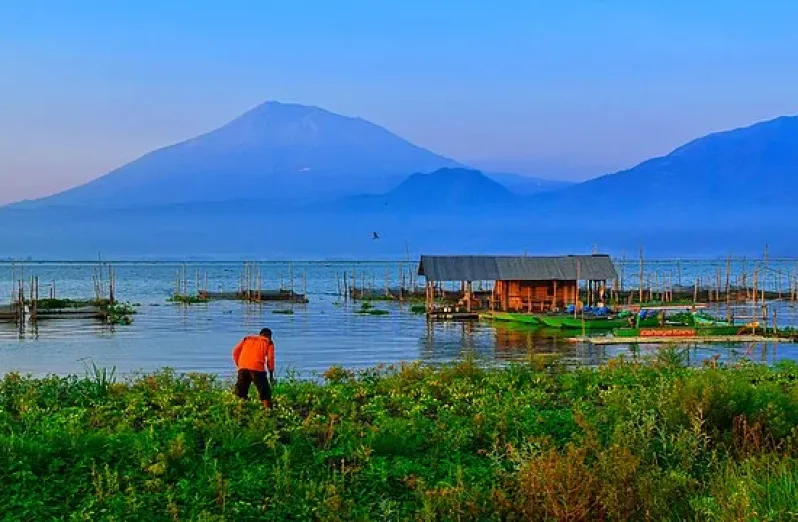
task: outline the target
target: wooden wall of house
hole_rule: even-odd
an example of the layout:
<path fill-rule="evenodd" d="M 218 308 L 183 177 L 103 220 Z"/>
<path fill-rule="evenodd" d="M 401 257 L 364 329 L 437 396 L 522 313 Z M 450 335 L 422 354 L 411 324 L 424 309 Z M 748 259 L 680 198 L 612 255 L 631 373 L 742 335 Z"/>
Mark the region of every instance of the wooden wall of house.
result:
<path fill-rule="evenodd" d="M 577 285 L 576 281 L 496 281 L 494 296 L 498 308 L 503 310 L 524 312 L 530 310 L 534 312 L 548 311 L 555 307 L 561 308 L 575 301 Z"/>

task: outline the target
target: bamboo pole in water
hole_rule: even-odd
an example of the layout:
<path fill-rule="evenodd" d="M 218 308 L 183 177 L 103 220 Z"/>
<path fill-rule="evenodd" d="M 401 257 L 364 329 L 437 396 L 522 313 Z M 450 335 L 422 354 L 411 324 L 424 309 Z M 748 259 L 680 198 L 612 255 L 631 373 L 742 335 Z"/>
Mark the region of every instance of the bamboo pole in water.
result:
<path fill-rule="evenodd" d="M 727 257 L 726 274 L 726 290 L 725 288 L 726 296 L 726 311 L 727 321 L 732 322 L 731 299 L 730 276 L 731 268 L 731 261 L 730 257 Z"/>
<path fill-rule="evenodd" d="M 644 276 L 643 269 L 644 271 L 643 254 L 643 250 L 641 246 L 640 250 L 639 269 L 639 302 L 642 303 L 644 299 L 643 295 L 644 289 L 643 291 Z"/>
<path fill-rule="evenodd" d="M 258 290 L 258 301 L 262 301 L 262 289 L 263 291 L 262 275 L 260 265 L 257 265 L 257 278 L 258 284 L 257 282 Z"/>
<path fill-rule="evenodd" d="M 673 273 L 669 271 L 668 281 L 669 279 L 669 302 L 673 302 L 674 300 L 674 288 Z"/>
<path fill-rule="evenodd" d="M 293 264 L 289 262 L 289 276 L 290 284 L 289 282 L 290 288 L 290 293 L 293 300 L 294 292 L 294 283 L 293 268 Z"/>
<path fill-rule="evenodd" d="M 37 319 L 37 305 L 35 297 L 35 276 L 31 276 L 30 283 L 29 294 L 30 312 L 31 322 L 35 323 Z"/>
<path fill-rule="evenodd" d="M 576 286 L 575 286 L 575 295 L 576 295 L 575 302 L 574 304 L 576 305 L 574 306 L 574 317 L 576 317 L 577 316 L 577 311 L 579 309 L 582 308 L 579 306 L 579 290 L 580 279 L 581 279 L 581 265 L 579 259 L 578 258 L 576 263 Z M 642 249 L 641 249 L 641 267 L 642 267 Z M 641 296 L 642 296 L 642 290 L 641 290 Z M 641 284 L 641 289 L 642 289 L 642 284 Z M 642 279 L 641 279 L 641 283 L 642 283 Z"/>
<path fill-rule="evenodd" d="M 13 307 L 15 301 L 16 293 L 16 279 L 15 281 L 16 273 L 16 268 L 14 263 L 12 260 L 11 265 L 11 288 L 10 303 Z"/>
<path fill-rule="evenodd" d="M 727 256 L 726 268 L 725 291 L 727 299 L 727 305 L 730 301 L 731 282 L 731 257 Z"/>
<path fill-rule="evenodd" d="M 759 284 L 759 266 L 755 266 L 754 269 L 754 285 L 752 295 L 754 304 L 756 304 L 756 302 L 759 297 L 758 288 L 757 288 Z"/>
<path fill-rule="evenodd" d="M 697 277 L 695 280 L 694 288 L 693 301 L 694 306 L 698 301 L 699 279 Z"/>
<path fill-rule="evenodd" d="M 621 265 L 621 269 L 619 283 L 619 291 L 622 295 L 624 291 L 625 267 L 626 269 L 626 257 L 625 252 L 622 257 Z"/>
<path fill-rule="evenodd" d="M 111 308 L 113 308 L 115 301 L 115 283 L 114 278 L 113 267 L 109 264 L 109 303 Z"/>

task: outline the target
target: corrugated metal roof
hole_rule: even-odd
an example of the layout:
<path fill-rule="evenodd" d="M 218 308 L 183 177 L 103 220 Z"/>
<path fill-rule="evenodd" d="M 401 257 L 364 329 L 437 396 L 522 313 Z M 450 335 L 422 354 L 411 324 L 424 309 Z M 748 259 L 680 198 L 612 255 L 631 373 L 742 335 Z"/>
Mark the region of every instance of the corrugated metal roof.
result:
<path fill-rule="evenodd" d="M 422 256 L 417 273 L 431 281 L 532 280 L 610 280 L 617 279 L 617 273 L 609 256 L 605 255 L 564 256 Z"/>

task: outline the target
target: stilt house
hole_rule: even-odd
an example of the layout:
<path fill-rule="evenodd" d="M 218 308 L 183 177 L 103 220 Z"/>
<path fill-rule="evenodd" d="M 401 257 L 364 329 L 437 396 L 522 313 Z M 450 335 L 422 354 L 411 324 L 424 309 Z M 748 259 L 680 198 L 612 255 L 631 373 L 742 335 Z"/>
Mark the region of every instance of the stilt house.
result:
<path fill-rule="evenodd" d="M 609 255 L 588 255 L 544 256 L 421 256 L 418 273 L 426 279 L 426 295 L 427 309 L 431 311 L 438 284 L 448 282 L 460 282 L 463 296 L 470 310 L 473 300 L 473 283 L 480 281 L 493 281 L 492 291 L 486 304 L 490 309 L 521 312 L 540 312 L 562 308 L 569 304 L 585 303 L 594 304 L 606 298 L 609 284 L 617 280 L 617 273 Z M 585 287 L 580 297 L 580 286 Z"/>

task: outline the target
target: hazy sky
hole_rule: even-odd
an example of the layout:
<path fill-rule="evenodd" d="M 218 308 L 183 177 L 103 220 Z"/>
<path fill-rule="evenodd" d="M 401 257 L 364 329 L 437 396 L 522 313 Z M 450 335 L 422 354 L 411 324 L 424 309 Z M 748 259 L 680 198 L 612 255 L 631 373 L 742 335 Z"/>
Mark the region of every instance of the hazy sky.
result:
<path fill-rule="evenodd" d="M 95 177 L 150 150 L 210 130 L 267 99 L 319 105 L 333 111 L 367 118 L 418 144 L 457 159 L 559 176 L 579 176 L 629 166 L 705 133 L 798 112 L 798 1 L 672 0 L 658 2 L 597 0 L 451 1 L 253 1 L 68 1 L 4 0 L 0 10 L 0 202 L 47 194 Z"/>

